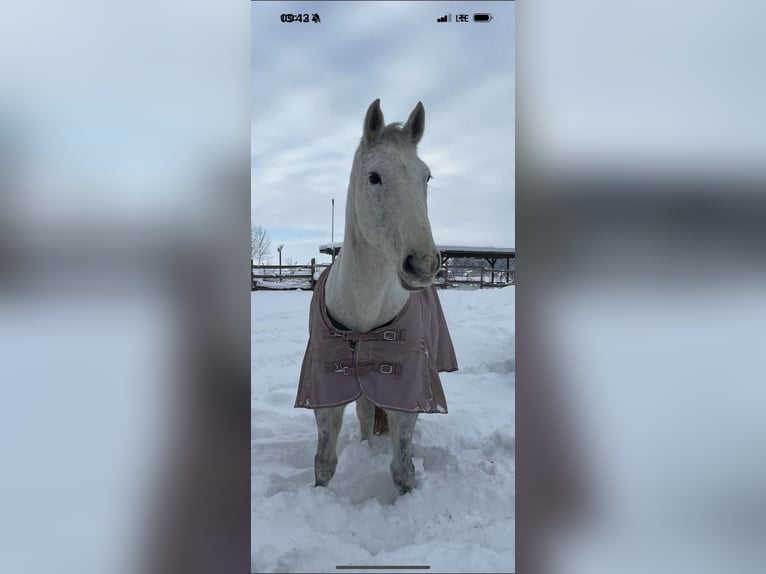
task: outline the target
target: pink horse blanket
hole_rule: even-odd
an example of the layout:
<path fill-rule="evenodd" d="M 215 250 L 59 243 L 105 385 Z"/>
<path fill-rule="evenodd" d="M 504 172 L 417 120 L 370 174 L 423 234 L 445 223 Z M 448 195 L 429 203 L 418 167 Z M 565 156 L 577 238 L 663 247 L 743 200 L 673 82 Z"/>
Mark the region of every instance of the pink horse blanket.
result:
<path fill-rule="evenodd" d="M 438 373 L 458 370 L 457 359 L 435 286 L 412 293 L 401 312 L 389 324 L 364 334 L 336 328 L 327 313 L 324 290 L 329 268 L 320 277 L 315 286 L 310 308 L 309 325 L 309 338 L 302 365 L 295 406 L 311 409 L 343 405 L 353 401 L 363 394 L 378 407 L 408 412 L 447 413 L 447 403 Z"/>

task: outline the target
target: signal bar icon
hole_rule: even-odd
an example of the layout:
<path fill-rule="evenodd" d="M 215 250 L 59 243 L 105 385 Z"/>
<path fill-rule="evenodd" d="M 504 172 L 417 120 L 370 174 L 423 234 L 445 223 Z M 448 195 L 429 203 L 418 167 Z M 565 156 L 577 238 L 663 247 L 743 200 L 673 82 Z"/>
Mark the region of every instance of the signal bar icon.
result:
<path fill-rule="evenodd" d="M 452 14 L 448 14 L 436 19 L 437 22 L 451 22 L 452 20 Z"/>

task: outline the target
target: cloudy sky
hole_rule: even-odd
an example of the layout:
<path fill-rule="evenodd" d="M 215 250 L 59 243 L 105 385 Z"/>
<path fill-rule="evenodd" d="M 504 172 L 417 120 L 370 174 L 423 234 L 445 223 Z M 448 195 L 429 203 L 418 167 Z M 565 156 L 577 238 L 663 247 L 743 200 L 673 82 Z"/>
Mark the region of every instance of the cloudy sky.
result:
<path fill-rule="evenodd" d="M 283 257 L 300 263 L 330 259 L 318 253 L 318 246 L 331 240 L 331 199 L 335 198 L 335 241 L 343 240 L 345 200 L 352 158 L 361 137 L 364 116 L 370 103 L 379 96 L 386 123 L 405 120 L 419 100 L 426 107 L 426 132 L 418 147 L 420 157 L 428 164 L 434 177 L 429 186 L 429 214 L 436 244 L 515 247 L 514 49 L 515 2 L 385 2 L 252 2 L 252 32 L 251 218 L 254 225 L 264 225 L 272 241 L 272 261 L 277 261 L 276 246 L 284 243 Z M 321 23 L 281 23 L 281 13 L 319 13 Z M 455 22 L 456 14 L 491 13 L 494 19 L 490 23 Z M 437 23 L 437 17 L 451 12 L 453 22 Z"/>

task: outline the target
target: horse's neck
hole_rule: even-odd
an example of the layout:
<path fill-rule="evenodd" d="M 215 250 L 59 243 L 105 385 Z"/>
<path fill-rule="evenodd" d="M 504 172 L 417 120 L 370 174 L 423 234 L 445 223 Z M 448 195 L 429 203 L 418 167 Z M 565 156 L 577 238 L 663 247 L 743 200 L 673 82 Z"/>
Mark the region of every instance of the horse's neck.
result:
<path fill-rule="evenodd" d="M 347 233 L 342 252 L 330 270 L 325 289 L 325 298 L 327 309 L 332 318 L 354 331 L 362 333 L 367 332 L 393 319 L 405 305 L 409 297 L 409 293 L 401 287 L 396 270 L 380 251 L 362 240 L 350 238 Z"/>

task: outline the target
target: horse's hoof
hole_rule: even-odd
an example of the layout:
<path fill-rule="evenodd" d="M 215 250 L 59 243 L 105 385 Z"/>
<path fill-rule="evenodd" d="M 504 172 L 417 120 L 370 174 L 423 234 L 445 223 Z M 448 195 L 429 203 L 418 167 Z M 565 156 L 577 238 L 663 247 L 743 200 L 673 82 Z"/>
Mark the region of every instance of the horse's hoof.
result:
<path fill-rule="evenodd" d="M 337 458 L 327 461 L 315 457 L 315 486 L 326 486 L 333 477 L 335 473 L 337 465 Z"/>
<path fill-rule="evenodd" d="M 395 482 L 396 490 L 397 488 L 398 493 L 402 496 L 410 492 L 414 489 L 414 485 L 399 482 Z"/>
<path fill-rule="evenodd" d="M 400 495 L 406 494 L 414 489 L 415 485 L 415 478 L 414 473 L 411 475 L 407 475 L 403 476 L 399 475 L 392 477 L 395 486 Z"/>
<path fill-rule="evenodd" d="M 391 473 L 392 479 L 400 495 L 406 494 L 414 489 L 415 485 L 415 469 L 413 463 L 410 461 L 404 468 L 391 466 Z"/>
<path fill-rule="evenodd" d="M 333 476 L 333 475 L 327 476 L 329 477 L 324 477 L 320 478 L 316 473 L 315 476 L 315 487 L 326 487 L 329 483 Z"/>

